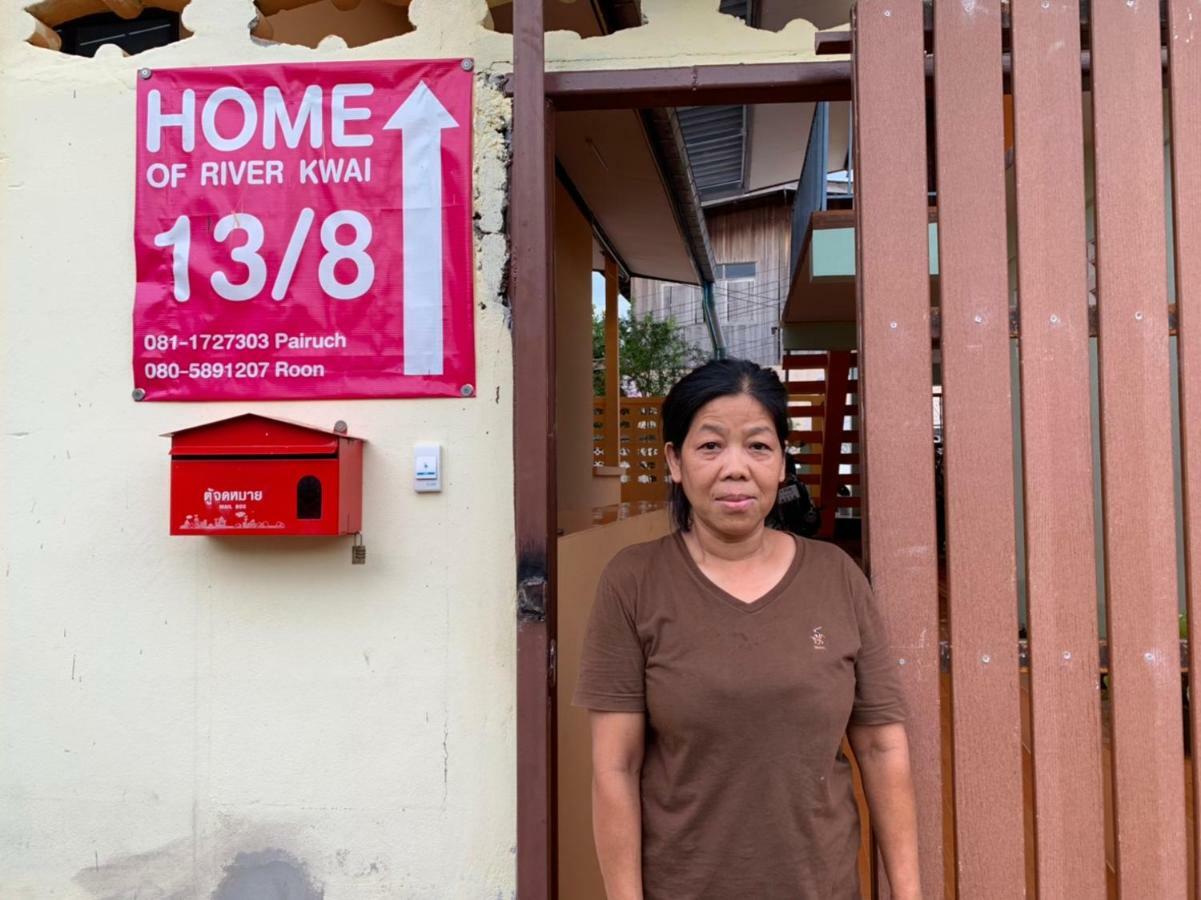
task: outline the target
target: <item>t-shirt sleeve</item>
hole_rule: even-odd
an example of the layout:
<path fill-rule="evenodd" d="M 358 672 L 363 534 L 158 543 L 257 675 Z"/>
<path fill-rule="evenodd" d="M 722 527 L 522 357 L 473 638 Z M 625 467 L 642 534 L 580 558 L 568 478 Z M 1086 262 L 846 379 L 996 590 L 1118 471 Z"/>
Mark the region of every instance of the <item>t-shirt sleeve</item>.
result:
<path fill-rule="evenodd" d="M 851 725 L 879 725 L 904 721 L 907 713 L 897 669 L 898 660 L 889 643 L 887 631 L 870 585 L 861 570 L 847 559 L 852 598 L 860 631 L 860 649 L 855 661 L 856 690 L 850 721 Z"/>
<path fill-rule="evenodd" d="M 645 660 L 633 613 L 633 599 L 614 584 L 611 574 L 607 572 L 601 579 L 585 633 L 579 676 L 571 705 L 599 711 L 622 712 L 642 712 L 646 711 L 644 674 Z"/>

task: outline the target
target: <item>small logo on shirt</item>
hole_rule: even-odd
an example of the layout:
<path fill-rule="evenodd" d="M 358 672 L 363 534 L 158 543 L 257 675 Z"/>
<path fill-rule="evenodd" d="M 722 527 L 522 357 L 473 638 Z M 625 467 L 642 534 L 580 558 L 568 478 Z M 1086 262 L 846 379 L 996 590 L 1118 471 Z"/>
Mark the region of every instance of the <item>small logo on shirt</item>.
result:
<path fill-rule="evenodd" d="M 826 637 L 823 632 L 823 626 L 819 626 L 814 628 L 811 634 L 811 638 L 815 650 L 826 650 Z"/>

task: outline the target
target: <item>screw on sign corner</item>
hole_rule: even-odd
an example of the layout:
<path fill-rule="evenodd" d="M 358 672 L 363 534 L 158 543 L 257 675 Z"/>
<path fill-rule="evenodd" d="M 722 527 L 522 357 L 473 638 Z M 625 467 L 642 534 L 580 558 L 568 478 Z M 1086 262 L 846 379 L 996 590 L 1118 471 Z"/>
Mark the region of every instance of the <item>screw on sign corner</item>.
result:
<path fill-rule="evenodd" d="M 139 77 L 144 80 L 150 79 L 152 75 L 152 70 L 148 68 L 141 68 L 139 71 Z"/>
<path fill-rule="evenodd" d="M 474 70 L 474 61 L 469 58 L 463 58 L 460 64 L 462 69 L 469 72 Z"/>
<path fill-rule="evenodd" d="M 466 384 L 460 387 L 460 392 L 461 396 L 466 397 L 470 397 L 474 395 L 474 386 L 470 384 Z"/>
<path fill-rule="evenodd" d="M 132 397 L 134 401 L 141 401 L 145 399 L 146 395 L 146 391 L 141 388 L 135 388 L 132 392 Z"/>

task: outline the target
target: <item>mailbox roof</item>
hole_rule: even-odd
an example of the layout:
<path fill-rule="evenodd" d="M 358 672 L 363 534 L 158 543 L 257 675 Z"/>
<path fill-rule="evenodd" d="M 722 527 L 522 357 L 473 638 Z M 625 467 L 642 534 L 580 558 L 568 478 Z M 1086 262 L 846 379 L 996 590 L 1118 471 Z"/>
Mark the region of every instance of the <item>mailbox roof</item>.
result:
<path fill-rule="evenodd" d="M 162 435 L 172 438 L 171 455 L 178 456 L 225 455 L 259 455 L 272 456 L 295 455 L 336 455 L 339 440 L 363 440 L 338 432 L 252 413 L 245 414 L 185 428 Z"/>

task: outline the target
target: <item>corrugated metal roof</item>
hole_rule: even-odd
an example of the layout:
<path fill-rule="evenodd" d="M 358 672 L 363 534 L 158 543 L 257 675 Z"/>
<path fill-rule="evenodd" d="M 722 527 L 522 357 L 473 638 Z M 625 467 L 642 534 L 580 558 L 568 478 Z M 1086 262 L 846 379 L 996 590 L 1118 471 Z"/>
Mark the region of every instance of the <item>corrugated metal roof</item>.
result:
<path fill-rule="evenodd" d="M 717 107 L 696 107 L 680 109 L 678 115 L 693 176 L 702 200 L 721 194 L 740 191 L 745 180 L 746 118 L 746 106 L 721 106 Z"/>
<path fill-rule="evenodd" d="M 678 110 L 678 117 L 695 183 L 702 201 L 741 191 L 745 185 L 746 163 L 747 110 L 745 106 L 720 106 L 682 108 Z M 748 14 L 749 0 L 721 0 L 719 11 L 746 19 Z"/>

